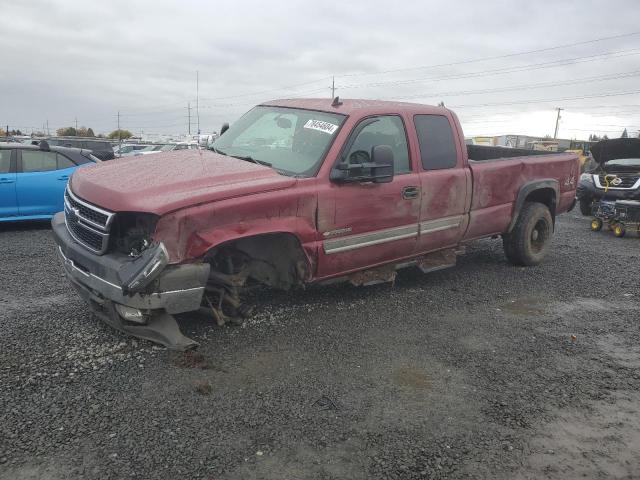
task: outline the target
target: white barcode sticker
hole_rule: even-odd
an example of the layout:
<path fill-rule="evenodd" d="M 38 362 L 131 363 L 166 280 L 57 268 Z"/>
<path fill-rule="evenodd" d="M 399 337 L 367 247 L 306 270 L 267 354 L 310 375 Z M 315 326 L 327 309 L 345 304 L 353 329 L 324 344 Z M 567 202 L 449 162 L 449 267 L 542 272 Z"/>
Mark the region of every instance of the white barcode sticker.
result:
<path fill-rule="evenodd" d="M 328 134 L 332 134 L 338 129 L 338 125 L 335 125 L 328 122 L 317 120 L 309 119 L 304 126 L 304 128 L 317 130 Z"/>

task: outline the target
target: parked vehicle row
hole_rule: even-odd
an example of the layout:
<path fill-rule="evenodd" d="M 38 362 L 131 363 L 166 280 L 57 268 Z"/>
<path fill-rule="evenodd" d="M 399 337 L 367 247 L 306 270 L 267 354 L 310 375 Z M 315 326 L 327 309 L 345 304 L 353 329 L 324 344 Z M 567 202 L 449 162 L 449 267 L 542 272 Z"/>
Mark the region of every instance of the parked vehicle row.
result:
<path fill-rule="evenodd" d="M 51 137 L 47 139 L 48 144 L 52 146 L 58 146 L 88 150 L 92 152 L 94 156 L 102 160 L 111 160 L 115 158 L 113 148 L 110 142 L 106 140 L 95 139 L 80 137 Z"/>
<path fill-rule="evenodd" d="M 51 146 L 44 140 L 39 146 L 16 143 L 0 144 L 0 222 L 22 220 L 46 219 L 63 210 L 63 195 L 68 179 L 76 169 L 101 162 L 89 150 Z"/>
<path fill-rule="evenodd" d="M 193 149 L 199 146 L 195 143 L 180 142 L 178 143 L 152 144 L 126 144 L 117 149 L 117 157 L 123 157 L 138 156 L 171 151 L 178 150 Z"/>

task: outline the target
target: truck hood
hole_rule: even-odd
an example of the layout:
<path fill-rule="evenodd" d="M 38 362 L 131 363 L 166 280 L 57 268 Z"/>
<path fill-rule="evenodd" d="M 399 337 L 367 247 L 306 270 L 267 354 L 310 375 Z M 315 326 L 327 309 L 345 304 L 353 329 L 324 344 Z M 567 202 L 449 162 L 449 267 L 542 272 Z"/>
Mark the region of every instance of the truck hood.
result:
<path fill-rule="evenodd" d="M 610 160 L 628 158 L 640 158 L 640 138 L 618 138 L 614 139 L 602 140 L 591 146 L 590 150 L 594 159 L 598 164 L 603 165 Z"/>
<path fill-rule="evenodd" d="M 114 160 L 97 165 L 93 168 L 76 170 L 70 182 L 72 191 L 80 198 L 110 211 L 132 211 L 153 213 L 160 215 L 193 205 L 235 197 L 291 187 L 297 182 L 295 178 L 283 176 L 271 168 L 208 151 L 190 150 L 171 152 Z"/>

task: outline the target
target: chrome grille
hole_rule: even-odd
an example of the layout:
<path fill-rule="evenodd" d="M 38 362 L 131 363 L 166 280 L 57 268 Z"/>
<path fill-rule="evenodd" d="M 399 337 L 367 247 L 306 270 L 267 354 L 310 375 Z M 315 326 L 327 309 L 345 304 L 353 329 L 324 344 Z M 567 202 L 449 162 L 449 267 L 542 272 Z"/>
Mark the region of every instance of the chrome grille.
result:
<path fill-rule="evenodd" d="M 80 199 L 72 193 L 67 186 L 64 196 L 64 202 L 65 222 L 70 235 L 79 243 L 91 251 L 97 254 L 102 254 L 106 252 L 108 247 L 110 227 L 114 217 L 115 213 L 104 210 Z"/>
<path fill-rule="evenodd" d="M 628 174 L 621 173 L 617 174 L 609 174 L 609 189 L 634 189 L 640 187 L 640 177 L 636 174 Z M 601 174 L 596 176 L 596 185 L 603 189 L 606 185 L 605 174 Z M 615 181 L 616 184 L 612 183 Z"/>

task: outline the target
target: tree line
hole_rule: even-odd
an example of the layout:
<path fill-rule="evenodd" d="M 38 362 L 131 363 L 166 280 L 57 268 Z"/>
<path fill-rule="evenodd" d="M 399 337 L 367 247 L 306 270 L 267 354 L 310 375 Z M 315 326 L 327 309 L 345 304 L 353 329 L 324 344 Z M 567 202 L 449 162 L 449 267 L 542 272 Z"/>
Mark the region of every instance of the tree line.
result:
<path fill-rule="evenodd" d="M 96 136 L 92 128 L 87 128 L 83 126 L 77 129 L 73 127 L 65 127 L 57 129 L 56 132 L 57 136 L 64 136 L 71 137 L 69 136 L 80 137 L 92 137 L 103 138 L 106 136 L 100 133 Z M 115 130 L 108 134 L 106 138 L 113 139 L 128 139 L 134 135 L 128 130 L 121 129 L 119 130 Z"/>

